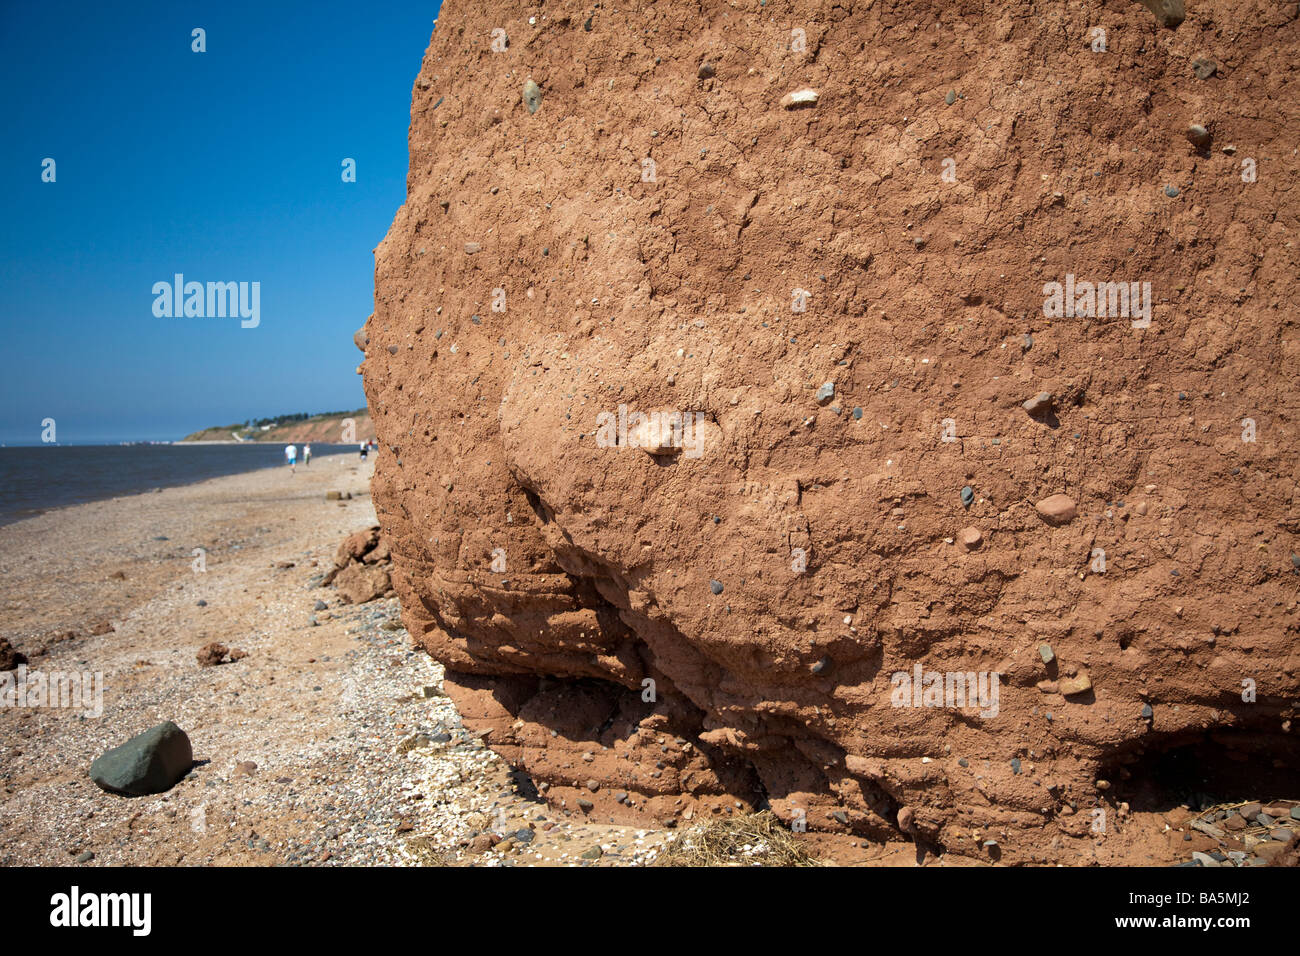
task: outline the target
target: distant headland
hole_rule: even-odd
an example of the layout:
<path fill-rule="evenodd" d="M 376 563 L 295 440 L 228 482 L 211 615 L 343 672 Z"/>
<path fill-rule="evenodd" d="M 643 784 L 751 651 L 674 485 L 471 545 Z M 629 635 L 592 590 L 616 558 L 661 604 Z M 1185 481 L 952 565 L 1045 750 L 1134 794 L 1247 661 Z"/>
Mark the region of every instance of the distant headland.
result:
<path fill-rule="evenodd" d="M 327 412 L 311 415 L 304 413 L 287 414 L 272 418 L 257 419 L 230 425 L 209 427 L 186 436 L 180 441 L 191 443 L 246 443 L 255 442 L 278 443 L 301 442 L 340 443 L 357 443 L 374 438 L 375 433 L 368 409 L 362 408 L 352 411 Z"/>

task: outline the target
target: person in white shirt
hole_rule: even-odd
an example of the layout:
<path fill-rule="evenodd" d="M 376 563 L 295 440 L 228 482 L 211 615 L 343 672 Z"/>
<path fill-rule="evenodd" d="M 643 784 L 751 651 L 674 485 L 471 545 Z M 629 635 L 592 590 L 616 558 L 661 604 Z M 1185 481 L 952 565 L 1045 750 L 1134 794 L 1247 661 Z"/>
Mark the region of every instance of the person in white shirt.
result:
<path fill-rule="evenodd" d="M 295 445 L 290 444 L 285 447 L 285 455 L 291 470 L 291 473 L 296 473 L 296 464 L 297 450 Z"/>
<path fill-rule="evenodd" d="M 311 458 L 311 447 L 310 443 L 305 443 L 303 450 L 303 458 L 305 466 L 309 466 Z"/>

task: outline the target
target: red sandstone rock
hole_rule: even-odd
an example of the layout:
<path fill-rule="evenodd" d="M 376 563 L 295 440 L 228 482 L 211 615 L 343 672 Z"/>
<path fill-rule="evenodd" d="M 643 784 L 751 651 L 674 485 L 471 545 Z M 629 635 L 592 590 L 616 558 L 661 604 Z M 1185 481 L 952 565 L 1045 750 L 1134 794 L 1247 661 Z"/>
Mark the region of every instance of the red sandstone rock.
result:
<path fill-rule="evenodd" d="M 1071 859 L 1070 842 L 1090 840 L 1086 815 L 1104 771 L 1117 802 L 1154 783 L 1137 762 L 1230 733 L 1258 761 L 1300 760 L 1296 742 L 1277 730 L 1300 686 L 1293 663 L 1300 520 L 1294 465 L 1300 403 L 1285 371 L 1299 364 L 1293 98 L 1282 94 L 1297 54 L 1286 8 L 1256 7 L 1250 30 L 1223 31 L 1240 13 L 1224 0 L 1197 4 L 1179 31 L 1165 30 L 1138 4 L 1108 4 L 1109 52 L 1094 53 L 1082 31 L 1102 10 L 1045 5 L 970 13 L 928 2 L 836 8 L 793 0 L 775 21 L 757 7 L 652 5 L 627 11 L 549 3 L 534 28 L 515 6 L 447 0 L 412 95 L 408 197 L 376 253 L 376 309 L 362 332 L 364 384 L 380 443 L 373 493 L 409 633 L 447 666 L 446 686 L 472 729 L 541 785 L 553 805 L 634 819 L 678 820 L 741 800 L 821 828 L 897 836 L 901 806 L 918 838 L 955 852 L 981 852 L 969 834 L 995 827 L 1002 861 Z M 1122 315 L 1047 316 L 1048 283 L 1150 282 L 1154 308 L 1147 328 Z M 626 440 L 626 415 L 667 408 L 703 418 L 704 453 L 648 454 Z M 999 674 L 997 713 L 926 702 L 926 674 Z M 1044 535 L 1041 519 L 1023 506 L 1066 487 L 1086 516 Z M 937 542 L 974 520 L 999 536 L 978 562 Z M 1191 115 L 1239 152 L 1196 156 L 1180 133 Z M 1057 396 L 1049 428 L 1018 407 L 1030 388 Z M 1210 39 L 1223 72 L 1198 81 L 1188 65 Z M 1241 675 L 1269 675 L 1257 703 L 1241 706 Z M 497 25 L 526 40 L 493 54 L 486 38 Z M 1077 573 L 1093 547 L 1110 555 L 1106 575 Z M 783 95 L 815 88 L 816 106 L 783 110 Z M 1043 673 L 1041 643 L 1076 670 Z M 1150 0 L 1166 24 L 1182 17 L 1173 0 Z M 1152 499 L 1152 517 L 1125 520 L 1139 495 Z M 1157 731 L 1136 717 L 1147 700 L 1159 704 Z M 1256 182 L 1241 181 L 1244 156 L 1261 162 Z M 791 23 L 806 31 L 806 50 L 791 50 Z M 968 484 L 979 496 L 967 512 L 955 491 Z M 1242 417 L 1258 423 L 1257 441 L 1242 442 Z M 945 418 L 961 441 L 935 442 Z"/>

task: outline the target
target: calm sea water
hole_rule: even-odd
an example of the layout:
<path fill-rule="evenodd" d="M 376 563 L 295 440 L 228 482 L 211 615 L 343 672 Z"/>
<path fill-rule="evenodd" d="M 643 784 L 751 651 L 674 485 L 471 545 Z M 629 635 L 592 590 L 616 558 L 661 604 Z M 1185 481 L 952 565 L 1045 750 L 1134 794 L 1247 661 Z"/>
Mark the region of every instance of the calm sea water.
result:
<path fill-rule="evenodd" d="M 283 444 L 227 445 L 116 445 L 0 447 L 0 524 L 7 524 L 47 509 L 189 483 L 262 468 L 284 465 Z M 356 446 L 312 443 L 313 459 L 326 455 L 345 453 L 357 454 Z"/>

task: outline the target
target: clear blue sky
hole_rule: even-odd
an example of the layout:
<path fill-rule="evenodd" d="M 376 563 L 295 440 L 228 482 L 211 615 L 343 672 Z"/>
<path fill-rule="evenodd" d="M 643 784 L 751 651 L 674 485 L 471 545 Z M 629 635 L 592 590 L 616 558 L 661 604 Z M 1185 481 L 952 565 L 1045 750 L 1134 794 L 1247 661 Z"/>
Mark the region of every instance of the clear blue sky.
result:
<path fill-rule="evenodd" d="M 373 309 L 373 253 L 404 198 L 411 91 L 440 3 L 244 2 L 22 3 L 0 0 L 0 89 L 6 90 L 0 148 L 0 328 L 4 340 L 0 443 L 39 442 L 42 418 L 55 418 L 59 442 L 176 438 L 205 426 L 286 413 L 359 408 L 364 402 L 351 335 Z M 242 329 L 239 318 L 155 318 L 153 285 L 179 272 L 188 280 L 260 282 L 260 326 Z M 191 52 L 194 27 L 206 29 L 206 53 Z M 341 163 L 355 158 L 357 182 L 343 183 Z M 55 183 L 41 182 L 46 157 L 55 159 Z"/>

